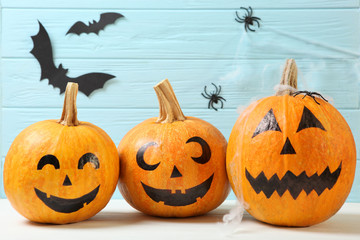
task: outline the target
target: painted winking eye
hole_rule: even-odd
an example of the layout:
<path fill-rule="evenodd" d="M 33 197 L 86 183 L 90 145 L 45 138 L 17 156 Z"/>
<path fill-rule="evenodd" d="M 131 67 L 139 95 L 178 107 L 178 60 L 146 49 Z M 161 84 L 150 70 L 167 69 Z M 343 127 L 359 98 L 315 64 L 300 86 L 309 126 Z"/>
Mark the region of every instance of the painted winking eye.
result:
<path fill-rule="evenodd" d="M 160 162 L 156 164 L 150 165 L 145 162 L 144 157 L 145 152 L 147 149 L 148 148 L 152 146 L 158 146 L 158 144 L 154 142 L 149 142 L 141 147 L 138 151 L 136 157 L 136 159 L 138 166 L 144 170 L 151 171 L 155 170 L 158 166 L 159 166 Z"/>
<path fill-rule="evenodd" d="M 208 162 L 210 160 L 211 156 L 211 151 L 209 146 L 207 142 L 201 138 L 196 136 L 189 139 L 186 143 L 195 142 L 200 144 L 202 148 L 202 155 L 199 157 L 191 157 L 194 161 L 200 164 L 204 164 Z"/>

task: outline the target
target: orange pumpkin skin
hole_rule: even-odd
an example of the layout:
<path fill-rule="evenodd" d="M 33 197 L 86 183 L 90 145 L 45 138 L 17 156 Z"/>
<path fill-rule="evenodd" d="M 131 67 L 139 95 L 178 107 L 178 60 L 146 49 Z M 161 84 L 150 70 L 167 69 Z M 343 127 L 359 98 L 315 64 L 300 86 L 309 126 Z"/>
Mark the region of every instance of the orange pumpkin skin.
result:
<path fill-rule="evenodd" d="M 6 196 L 14 208 L 25 217 L 34 222 L 61 224 L 76 222 L 84 220 L 93 216 L 106 206 L 116 188 L 119 171 L 119 161 L 116 147 L 112 140 L 102 129 L 88 122 L 81 122 L 76 126 L 65 126 L 54 120 L 45 120 L 31 125 L 22 131 L 14 140 L 5 158 L 4 171 L 4 185 Z M 55 197 L 60 198 L 60 204 L 66 204 L 67 209 L 57 209 L 58 205 L 49 206 L 38 196 L 41 190 L 49 199 L 56 201 Z M 98 168 L 91 162 L 84 162 L 80 169 L 80 158 L 87 153 L 93 153 L 98 159 Z M 40 161 L 44 156 L 50 154 L 58 158 L 58 168 L 48 162 L 39 169 Z M 80 206 L 73 206 L 68 199 L 77 199 L 84 196 L 92 192 L 92 201 L 88 197 L 86 203 L 80 203 Z"/>
<path fill-rule="evenodd" d="M 136 126 L 124 136 L 118 147 L 121 168 L 120 172 L 119 189 L 123 196 L 129 204 L 138 210 L 150 215 L 165 217 L 186 217 L 204 214 L 220 205 L 228 195 L 230 187 L 226 174 L 225 161 L 227 142 L 219 130 L 206 121 L 193 117 L 184 117 L 185 120 L 169 122 L 157 122 L 157 118 L 151 118 Z M 205 155 L 203 147 L 199 142 L 188 141 L 195 137 L 200 138 L 207 143 L 212 157 L 208 155 L 207 162 L 199 163 L 192 159 Z M 142 158 L 147 165 L 153 166 L 153 170 L 141 168 L 138 161 L 140 152 L 143 152 Z M 145 151 L 140 150 L 147 144 L 153 142 L 152 146 L 147 147 Z M 154 189 L 154 196 L 148 193 L 148 188 Z M 210 186 L 204 187 L 204 183 L 211 181 Z M 198 186 L 202 186 L 202 189 L 193 190 Z"/>
<path fill-rule="evenodd" d="M 289 226 L 307 226 L 319 223 L 329 218 L 337 212 L 345 201 L 350 191 L 355 174 L 356 152 L 354 140 L 350 129 L 345 120 L 333 106 L 319 98 L 316 98 L 317 104 L 312 97 L 302 95 L 294 96 L 284 95 L 286 96 L 274 96 L 261 99 L 253 103 L 241 114 L 233 128 L 229 140 L 227 152 L 227 171 L 231 185 L 237 197 L 244 200 L 249 206 L 248 212 L 257 219 L 271 224 Z M 293 191 L 294 199 L 288 190 L 281 192 L 275 191 L 267 197 L 263 191 L 256 193 L 250 182 L 249 172 L 255 178 L 263 173 L 269 181 L 276 174 L 281 181 L 290 170 L 295 176 L 304 175 L 304 171 L 308 177 L 322 174 L 328 168 L 333 175 L 340 168 L 340 175 L 331 189 L 326 188 L 319 194 L 314 190 L 307 193 L 303 189 L 297 197 Z M 271 108 L 281 131 L 265 131 L 254 136 L 256 129 Z M 299 130 L 299 126 L 305 107 L 317 118 L 325 130 L 316 127 L 309 127 Z M 289 154 L 283 154 L 284 145 L 288 138 L 294 151 Z M 311 180 L 307 184 L 312 185 Z"/>

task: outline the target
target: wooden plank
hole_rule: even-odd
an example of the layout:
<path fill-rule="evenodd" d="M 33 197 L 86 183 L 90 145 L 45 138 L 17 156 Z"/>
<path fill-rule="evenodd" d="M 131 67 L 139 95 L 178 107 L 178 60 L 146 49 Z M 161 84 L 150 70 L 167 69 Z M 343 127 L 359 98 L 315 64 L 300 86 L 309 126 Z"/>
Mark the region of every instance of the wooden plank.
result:
<path fill-rule="evenodd" d="M 360 114 L 360 110 L 340 110 L 340 112 L 346 120 L 348 124 L 351 129 L 352 133 L 354 137 L 357 151 L 357 155 L 359 159 L 360 153 L 359 154 L 360 148 L 360 128 L 359 124 Z"/>
<path fill-rule="evenodd" d="M 283 59 L 275 60 L 153 60 L 113 60 L 101 59 L 97 60 L 75 59 L 56 59 L 57 64 L 62 63 L 65 68 L 69 68 L 69 76 L 78 76 L 92 71 L 105 72 L 115 75 L 116 78 L 107 82 L 102 90 L 95 91 L 90 97 L 86 97 L 83 93 L 79 93 L 78 100 L 79 107 L 86 108 L 158 108 L 158 103 L 153 86 L 162 79 L 167 78 L 171 81 L 180 103 L 183 108 L 192 108 L 207 109 L 208 100 L 202 97 L 204 86 L 208 85 L 208 92 L 212 92 L 215 88 L 211 85 L 211 81 L 222 86 L 222 95 L 226 100 L 223 105 L 225 109 L 236 108 L 240 105 L 248 105 L 252 99 L 273 95 L 275 85 L 279 83 L 282 71 Z M 359 108 L 359 89 L 357 81 L 360 65 L 359 60 L 321 60 L 299 59 L 297 63 L 299 70 L 299 89 L 320 92 L 325 96 L 333 98 L 336 108 Z M 48 85 L 47 79 L 40 82 L 40 67 L 35 59 L 6 59 L 2 61 L 3 67 L 0 75 L 3 80 L 3 107 L 61 107 L 63 100 L 63 95 L 59 95 L 59 89 Z"/>
<path fill-rule="evenodd" d="M 177 9 L 217 9 L 236 8 L 240 6 L 249 6 L 260 8 L 341 8 L 354 8 L 359 7 L 359 0 L 353 0 L 294 0 L 290 1 L 286 0 L 274 0 L 270 1 L 266 0 L 260 0 L 256 1 L 248 0 L 243 0 L 240 2 L 236 0 L 219 1 L 213 0 L 182 0 L 174 1 L 170 0 L 152 1 L 149 7 L 149 1 L 145 0 L 108 0 L 102 1 L 98 0 L 93 1 L 83 0 L 72 1 L 70 0 L 54 1 L 34 0 L 30 1 L 26 0 L 1 0 L 1 5 L 5 8 L 78 8 L 82 9 L 91 8 L 107 8 L 111 9 L 115 8 L 128 9 Z"/>
<path fill-rule="evenodd" d="M 290 56 L 296 58 L 358 58 L 360 42 L 360 12 L 356 9 L 282 10 L 254 10 L 254 16 L 262 18 L 261 28 L 254 32 L 245 32 L 243 24 L 236 23 L 234 10 L 195 10 L 191 11 L 181 10 L 118 10 L 127 17 L 108 27 L 98 35 L 94 34 L 70 35 L 65 35 L 69 28 L 78 20 L 85 21 L 97 20 L 100 13 L 107 10 L 43 9 L 3 9 L 3 19 L 7 23 L 3 25 L 3 56 L 7 58 L 32 58 L 30 51 L 33 46 L 30 36 L 37 34 L 39 28 L 37 20 L 41 21 L 49 33 L 54 49 L 55 58 L 95 58 L 168 59 L 249 59 L 258 58 L 263 59 L 286 58 Z"/>
<path fill-rule="evenodd" d="M 3 82 L 2 73 L 1 73 L 3 68 L 2 63 L 2 47 L 0 47 L 0 105 L 2 110 L 3 102 Z M 6 197 L 5 196 L 3 193 L 3 184 L 2 173 L 3 171 L 2 164 L 0 164 L 0 198 Z M 2 27 L 1 27 L 3 22 L 2 17 L 2 8 L 0 3 L 0 46 L 2 46 Z M 2 115 L 2 111 L 0 111 L 0 122 L 1 124 L 3 120 Z M 0 141 L 0 154 L 2 150 L 2 141 Z M 2 136 L 2 127 L 0 124 L 0 136 Z"/>
<path fill-rule="evenodd" d="M 5 157 L 3 157 L 1 158 L 0 167 L 0 199 L 2 199 L 6 198 L 5 191 L 4 193 L 3 177 L 3 169 Z"/>
<path fill-rule="evenodd" d="M 356 170 L 355 174 L 355 178 L 354 180 L 352 189 L 348 198 L 347 197 L 347 202 L 355 202 L 359 203 L 360 201 L 360 166 L 360 160 L 357 160 Z"/>

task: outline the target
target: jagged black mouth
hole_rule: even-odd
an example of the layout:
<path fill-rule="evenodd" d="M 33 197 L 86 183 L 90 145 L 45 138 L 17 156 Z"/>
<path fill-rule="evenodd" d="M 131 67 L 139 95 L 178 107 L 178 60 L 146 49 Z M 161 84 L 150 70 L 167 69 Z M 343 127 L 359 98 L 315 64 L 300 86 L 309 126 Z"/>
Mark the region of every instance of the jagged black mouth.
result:
<path fill-rule="evenodd" d="M 150 198 L 156 202 L 164 202 L 164 205 L 173 206 L 184 206 L 192 204 L 196 202 L 198 198 L 202 198 L 206 194 L 210 188 L 213 179 L 214 174 L 202 183 L 194 187 L 185 190 L 184 194 L 181 193 L 181 190 L 177 190 L 174 194 L 170 189 L 158 189 L 151 187 L 147 185 L 142 182 L 141 183 L 146 193 Z"/>
<path fill-rule="evenodd" d="M 280 197 L 281 197 L 287 189 L 295 201 L 303 189 L 308 196 L 313 190 L 320 196 L 327 187 L 330 191 L 337 181 L 339 177 L 341 171 L 342 165 L 342 161 L 337 169 L 331 173 L 329 167 L 328 167 L 319 175 L 316 173 L 311 176 L 307 176 L 306 172 L 304 171 L 298 176 L 294 175 L 291 171 L 287 171 L 281 180 L 278 177 L 276 173 L 269 179 L 267 179 L 263 171 L 255 178 L 245 169 L 246 178 L 249 182 L 256 193 L 258 194 L 262 191 L 268 199 L 269 199 L 276 190 Z"/>
<path fill-rule="evenodd" d="M 53 210 L 57 212 L 66 213 L 71 213 L 77 211 L 82 208 L 83 208 L 85 203 L 88 204 L 97 196 L 100 186 L 100 185 L 87 194 L 84 195 L 78 198 L 72 199 L 68 199 L 56 197 L 52 195 L 49 196 L 51 197 L 47 197 L 47 193 L 43 192 L 36 188 L 34 188 L 36 194 L 41 201 L 47 206 Z"/>

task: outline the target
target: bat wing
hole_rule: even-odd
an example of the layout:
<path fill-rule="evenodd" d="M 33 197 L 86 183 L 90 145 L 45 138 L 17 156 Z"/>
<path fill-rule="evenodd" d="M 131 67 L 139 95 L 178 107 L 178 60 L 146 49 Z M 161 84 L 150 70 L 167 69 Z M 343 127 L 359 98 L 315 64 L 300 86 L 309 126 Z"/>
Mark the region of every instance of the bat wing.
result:
<path fill-rule="evenodd" d="M 96 34 L 98 34 L 100 30 L 102 30 L 108 25 L 115 23 L 116 20 L 124 17 L 123 15 L 119 13 L 109 12 L 107 13 L 103 13 L 100 15 L 100 19 L 98 22 L 94 21 L 93 22 L 89 22 L 89 26 L 84 23 L 80 21 L 77 22 L 73 25 L 71 27 L 66 34 L 73 33 L 79 35 L 82 33 L 86 33 L 88 34 L 92 32 Z"/>
<path fill-rule="evenodd" d="M 109 74 L 103 73 L 90 73 L 82 75 L 76 78 L 72 78 L 67 76 L 68 70 L 63 68 L 62 64 L 56 67 L 53 60 L 53 56 L 51 42 L 48 34 L 46 30 L 39 21 L 39 31 L 37 35 L 31 37 L 34 45 L 33 49 L 29 52 L 38 60 L 41 70 L 41 76 L 40 80 L 49 79 L 49 83 L 55 87 L 60 89 L 60 93 L 64 93 L 68 82 L 75 82 L 79 84 L 79 90 L 88 96 L 95 90 L 104 87 L 105 82 L 115 77 L 115 76 Z"/>
<path fill-rule="evenodd" d="M 94 91 L 103 87 L 106 82 L 107 81 L 115 77 L 115 76 L 109 74 L 103 73 L 89 73 L 80 76 L 76 78 L 70 78 L 69 82 L 70 81 L 75 82 L 79 84 L 79 91 L 83 92 L 86 96 L 88 96 Z"/>
<path fill-rule="evenodd" d="M 53 59 L 52 47 L 51 42 L 49 36 L 47 32 L 39 20 L 39 31 L 37 35 L 31 37 L 34 45 L 33 49 L 30 52 L 38 61 L 40 65 L 41 71 L 41 76 L 40 80 L 42 80 L 48 78 L 50 84 L 50 81 L 53 75 L 56 74 L 57 70 L 58 70 L 55 65 Z"/>
<path fill-rule="evenodd" d="M 100 19 L 99 22 L 93 25 L 95 31 L 96 29 L 99 33 L 99 31 L 102 30 L 108 25 L 115 23 L 117 19 L 125 17 L 123 15 L 119 13 L 109 12 L 107 13 L 103 13 L 100 15 Z"/>
<path fill-rule="evenodd" d="M 88 26 L 82 22 L 80 21 L 77 22 L 71 26 L 67 33 L 66 34 L 66 35 L 70 33 L 76 34 L 79 35 L 82 33 L 88 33 L 86 34 L 90 33 L 90 31 L 89 26 Z"/>
<path fill-rule="evenodd" d="M 53 85 L 54 87 L 59 88 L 61 93 L 65 91 L 67 83 L 69 79 L 66 75 L 68 70 L 63 68 L 61 63 L 58 68 L 55 65 L 53 59 L 53 55 L 51 42 L 48 34 L 46 30 L 39 20 L 39 31 L 37 35 L 31 37 L 34 45 L 33 49 L 29 52 L 38 60 L 41 70 L 41 75 L 40 80 L 47 79 L 49 80 L 49 84 Z"/>

